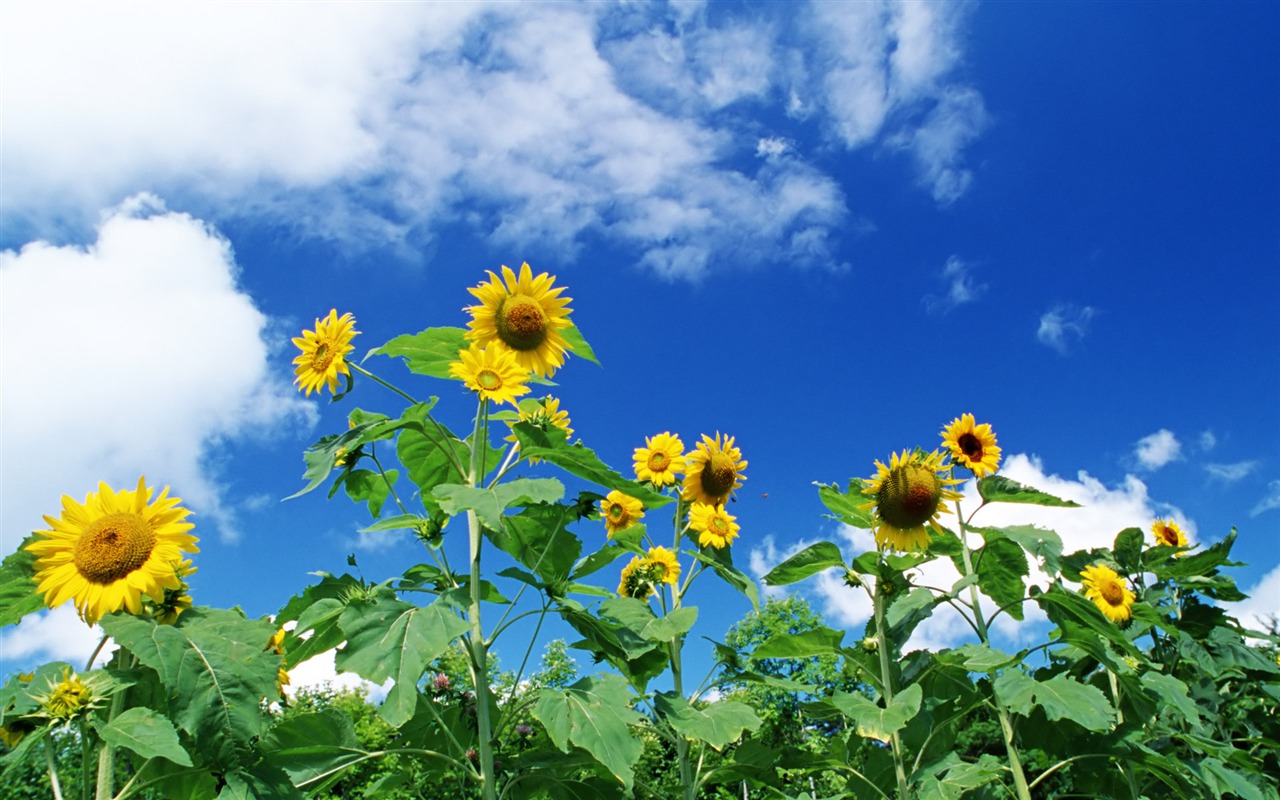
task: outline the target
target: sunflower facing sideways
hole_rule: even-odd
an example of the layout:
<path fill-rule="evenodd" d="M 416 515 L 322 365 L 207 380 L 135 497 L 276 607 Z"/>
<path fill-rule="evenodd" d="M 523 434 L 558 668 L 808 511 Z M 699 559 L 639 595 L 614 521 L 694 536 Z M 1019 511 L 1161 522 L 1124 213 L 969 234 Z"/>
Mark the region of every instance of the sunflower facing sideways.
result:
<path fill-rule="evenodd" d="M 681 500 L 722 506 L 730 497 L 734 489 L 741 487 L 744 478 L 741 473 L 749 463 L 741 459 L 741 452 L 734 444 L 734 436 L 722 437 L 718 432 L 714 439 L 704 434 L 693 450 L 686 458 L 686 474 L 682 483 Z"/>
<path fill-rule="evenodd" d="M 879 548 L 901 552 L 922 552 L 927 548 L 930 537 L 928 528 L 938 523 L 938 513 L 950 513 L 943 505 L 944 501 L 956 500 L 959 496 L 951 487 L 960 481 L 941 477 L 940 473 L 943 469 L 940 452 L 935 451 L 927 455 L 918 450 L 892 454 L 889 465 L 876 461 L 877 475 L 869 481 L 862 493 L 875 499 L 859 507 L 863 510 L 874 510 L 875 522 L 874 536 Z"/>
<path fill-rule="evenodd" d="M 1150 529 L 1153 534 L 1156 544 L 1171 547 L 1188 547 L 1188 539 L 1186 534 L 1176 521 L 1171 518 L 1166 520 L 1158 519 L 1153 522 Z"/>
<path fill-rule="evenodd" d="M 320 391 L 326 384 L 332 393 L 337 393 L 338 376 L 351 374 L 345 356 L 355 348 L 350 342 L 359 332 L 354 329 L 355 320 L 349 312 L 338 317 L 336 309 L 332 309 L 327 317 L 316 321 L 314 330 L 304 330 L 301 337 L 296 337 L 291 340 L 302 352 L 292 362 L 295 366 L 295 384 L 309 396 L 312 391 Z"/>
<path fill-rule="evenodd" d="M 645 437 L 645 448 L 636 448 L 633 457 L 635 474 L 638 481 L 647 481 L 658 487 L 675 484 L 677 476 L 685 472 L 687 463 L 684 454 L 684 445 L 678 435 L 663 432 L 652 437 Z"/>
<path fill-rule="evenodd" d="M 997 471 L 1002 449 L 996 445 L 996 437 L 989 423 L 976 424 L 973 414 L 965 414 L 950 423 L 943 431 L 943 444 L 950 452 L 952 462 L 971 470 L 976 477 L 981 478 Z"/>
<path fill-rule="evenodd" d="M 523 263 L 518 274 L 505 265 L 501 266 L 502 279 L 489 270 L 489 281 L 469 290 L 482 304 L 465 308 L 472 316 L 466 337 L 483 348 L 497 341 L 516 353 L 518 362 L 527 370 L 547 379 L 564 364 L 568 344 L 562 332 L 572 324 L 569 320 L 571 298 L 559 296 L 565 289 L 554 285 L 555 277 L 544 272 L 535 277 L 528 263 Z"/>
<path fill-rule="evenodd" d="M 46 604 L 52 609 L 71 599 L 84 622 L 93 624 L 104 615 L 124 608 L 135 615 L 143 612 L 143 595 L 163 603 L 166 590 L 181 590 L 184 586 L 180 573 L 184 553 L 198 553 L 197 538 L 188 533 L 195 526 L 185 521 L 190 512 L 179 505 L 180 498 L 168 497 L 168 487 L 151 503 L 152 491 L 140 477 L 136 490 L 113 491 L 106 483 L 100 483 L 98 493 L 90 493 L 82 504 L 64 494 L 61 518 L 43 517 L 52 529 L 34 532 L 39 536 L 26 549 L 37 557 L 34 565 L 37 590 L 45 595 Z"/>
<path fill-rule="evenodd" d="M 1127 622 L 1131 616 L 1131 608 L 1136 598 L 1135 594 L 1128 588 L 1118 573 L 1103 564 L 1095 564 L 1084 568 L 1080 573 L 1085 596 L 1094 602 L 1107 618 L 1116 623 Z"/>

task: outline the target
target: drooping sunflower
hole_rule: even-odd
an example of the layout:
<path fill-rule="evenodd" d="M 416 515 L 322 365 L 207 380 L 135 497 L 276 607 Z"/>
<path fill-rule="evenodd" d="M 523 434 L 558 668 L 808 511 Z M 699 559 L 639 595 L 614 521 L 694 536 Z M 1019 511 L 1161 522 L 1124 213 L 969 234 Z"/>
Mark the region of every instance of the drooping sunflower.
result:
<path fill-rule="evenodd" d="M 638 481 L 648 481 L 658 487 L 675 484 L 678 475 L 685 472 L 686 462 L 683 443 L 678 435 L 663 432 L 652 437 L 645 437 L 646 444 L 644 448 L 636 448 L 633 457 L 635 473 Z"/>
<path fill-rule="evenodd" d="M 337 394 L 338 376 L 351 374 L 345 356 L 355 348 L 350 342 L 359 332 L 354 329 L 355 322 L 351 313 L 344 313 L 340 318 L 335 309 L 331 309 L 329 315 L 322 320 L 317 317 L 314 330 L 304 330 L 301 337 L 296 337 L 291 340 L 302 352 L 292 362 L 295 366 L 295 383 L 308 396 L 313 391 L 320 391 L 326 384 L 332 393 Z"/>
<path fill-rule="evenodd" d="M 571 326 L 569 319 L 571 298 L 560 296 L 565 288 L 554 286 L 555 278 L 544 272 L 535 277 L 528 263 L 523 263 L 518 274 L 505 265 L 501 267 L 503 279 L 488 270 L 489 281 L 469 290 L 482 304 L 465 308 L 472 316 L 467 334 L 469 340 L 484 348 L 497 341 L 515 352 L 519 363 L 526 369 L 542 377 L 551 377 L 563 364 L 569 346 L 562 332 Z"/>
<path fill-rule="evenodd" d="M 645 599 L 654 593 L 654 588 L 649 579 L 648 571 L 645 567 L 646 559 L 636 556 L 621 570 L 618 593 L 621 597 L 641 599 Z"/>
<path fill-rule="evenodd" d="M 473 343 L 469 348 L 459 351 L 459 360 L 450 364 L 450 373 L 463 381 L 468 389 L 478 392 L 481 399 L 502 403 L 508 402 L 516 406 L 516 398 L 531 391 L 526 384 L 529 375 L 528 371 L 518 363 L 515 353 L 498 344 L 483 348 Z"/>
<path fill-rule="evenodd" d="M 526 398 L 517 404 L 519 415 L 516 420 L 506 422 L 510 428 L 518 422 L 526 422 L 545 430 L 555 427 L 563 431 L 566 437 L 572 435 L 573 431 L 568 413 L 560 408 L 558 399 L 549 395 L 538 399 Z M 513 431 L 504 440 L 514 443 L 518 441 Z M 534 457 L 528 457 L 529 464 L 541 463 L 541 459 Z"/>
<path fill-rule="evenodd" d="M 185 521 L 190 512 L 179 505 L 180 498 L 168 497 L 168 487 L 151 503 L 152 491 L 141 477 L 136 490 L 113 491 L 105 482 L 99 484 L 99 492 L 88 494 L 83 504 L 63 495 L 61 518 L 43 517 L 52 530 L 35 531 L 41 536 L 26 546 L 37 558 L 34 565 L 38 591 L 43 593 L 50 609 L 72 599 L 83 621 L 93 625 L 101 616 L 124 608 L 135 615 L 143 612 L 142 596 L 163 602 L 166 590 L 179 590 L 183 583 L 177 571 L 183 553 L 198 553 L 197 538 L 187 533 L 195 526 Z"/>
<path fill-rule="evenodd" d="M 929 528 L 937 524 L 939 513 L 949 513 L 943 502 L 958 499 L 959 495 L 950 488 L 960 480 L 945 478 L 940 473 L 944 470 L 938 450 L 928 454 L 904 450 L 901 454 L 892 453 L 889 466 L 876 460 L 877 475 L 869 480 L 862 493 L 875 499 L 859 507 L 863 510 L 874 510 L 875 522 L 874 535 L 879 548 L 900 552 L 922 552 L 929 543 Z"/>
<path fill-rule="evenodd" d="M 632 526 L 644 516 L 643 503 L 639 500 L 631 497 L 617 490 L 612 490 L 600 503 L 601 513 L 606 525 L 607 533 L 610 538 L 616 533 Z"/>
<path fill-rule="evenodd" d="M 1116 623 L 1127 622 L 1131 616 L 1131 608 L 1136 598 L 1135 594 L 1129 589 L 1118 573 L 1103 564 L 1095 564 L 1084 568 L 1081 572 L 1084 594 L 1112 621 Z"/>
<path fill-rule="evenodd" d="M 677 557 L 671 550 L 660 546 L 656 546 L 649 549 L 647 563 L 650 576 L 655 583 L 663 582 L 676 587 L 681 570 Z"/>
<path fill-rule="evenodd" d="M 749 463 L 741 459 L 740 450 L 734 446 L 734 436 L 722 437 L 718 431 L 714 440 L 705 434 L 686 459 L 687 472 L 683 480 L 681 495 L 683 500 L 714 505 L 723 505 L 730 497 L 734 489 L 739 488 L 745 479 L 741 473 Z"/>
<path fill-rule="evenodd" d="M 1186 547 L 1188 543 L 1187 535 L 1174 519 L 1170 518 L 1166 520 L 1156 519 L 1150 529 L 1154 536 L 1156 544 L 1172 547 Z"/>
<path fill-rule="evenodd" d="M 949 449 L 953 463 L 970 469 L 977 478 L 997 472 L 1001 454 L 1001 448 L 997 446 L 995 435 L 989 423 L 976 424 L 973 414 L 965 414 L 954 420 L 943 429 L 943 445 Z"/>
<path fill-rule="evenodd" d="M 189 559 L 184 559 L 174 566 L 175 571 L 180 582 L 179 589 L 166 589 L 162 600 L 155 601 L 152 610 L 153 615 L 159 624 L 175 625 L 179 616 L 186 610 L 192 607 L 193 601 L 188 592 L 190 588 L 185 579 L 197 570 Z"/>
<path fill-rule="evenodd" d="M 691 505 L 689 513 L 689 525 L 698 535 L 698 546 L 720 549 L 730 545 L 733 539 L 737 537 L 739 530 L 735 517 L 727 513 L 722 506 L 696 502 Z"/>

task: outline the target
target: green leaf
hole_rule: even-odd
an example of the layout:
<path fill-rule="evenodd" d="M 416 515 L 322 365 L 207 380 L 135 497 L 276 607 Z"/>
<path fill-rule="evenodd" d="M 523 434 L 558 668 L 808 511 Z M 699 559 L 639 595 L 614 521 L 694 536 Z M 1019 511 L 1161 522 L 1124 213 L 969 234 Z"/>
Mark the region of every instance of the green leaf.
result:
<path fill-rule="evenodd" d="M 1194 728 L 1201 728 L 1201 719 L 1199 710 L 1194 700 L 1190 697 L 1188 686 L 1176 677 L 1153 671 L 1148 671 L 1140 676 L 1141 685 L 1160 699 L 1159 707 L 1163 710 L 1174 711 Z"/>
<path fill-rule="evenodd" d="M 559 480 L 520 478 L 487 489 L 455 484 L 438 485 L 432 491 L 444 512 L 452 517 L 466 510 L 472 510 L 491 531 L 501 531 L 504 511 L 514 505 L 524 505 L 556 502 L 564 495 L 564 487 Z"/>
<path fill-rule="evenodd" d="M 690 705 L 686 699 L 671 692 L 664 692 L 654 695 L 654 707 L 668 722 L 675 731 L 686 738 L 704 742 L 717 751 L 738 740 L 744 732 L 758 730 L 762 722 L 749 705 L 736 701 L 722 700 L 710 703 L 701 708 Z"/>
<path fill-rule="evenodd" d="M 34 579 L 36 555 L 27 551 L 26 546 L 40 537 L 32 533 L 19 545 L 17 550 L 6 557 L 0 565 L 0 628 L 17 623 L 25 616 L 44 607 L 43 597 L 37 591 L 37 585 Z"/>
<path fill-rule="evenodd" d="M 899 653 L 916 626 L 921 622 L 930 617 L 935 606 L 943 600 L 935 595 L 931 590 L 919 587 L 893 601 L 885 612 L 885 624 L 888 636 L 888 641 L 892 644 L 894 653 Z"/>
<path fill-rule="evenodd" d="M 874 522 L 873 509 L 862 510 L 860 506 L 870 503 L 872 498 L 861 493 L 865 486 L 864 482 L 856 478 L 851 480 L 847 492 L 841 492 L 836 484 L 829 485 L 815 483 L 819 488 L 819 497 L 836 519 L 857 528 L 868 529 L 872 527 Z"/>
<path fill-rule="evenodd" d="M 372 603 L 363 602 L 351 604 L 342 612 L 339 623 L 346 637 L 346 645 L 336 653 L 335 664 L 339 671 L 350 671 L 378 684 L 394 677 L 395 683 L 378 711 L 394 727 L 402 726 L 413 714 L 417 700 L 417 683 L 429 663 L 444 653 L 453 640 L 468 630 L 468 624 L 445 603 L 438 601 L 427 607 L 419 607 L 397 600 L 380 597 Z"/>
<path fill-rule="evenodd" d="M 809 577 L 831 567 L 843 567 L 843 558 L 838 546 L 828 541 L 813 544 L 780 563 L 767 573 L 763 579 L 766 584 L 773 586 L 789 585 Z"/>
<path fill-rule="evenodd" d="M 285 773 L 272 765 L 259 762 L 251 770 L 230 773 L 224 776 L 225 783 L 216 800 L 305 800 L 304 795 L 292 786 Z"/>
<path fill-rule="evenodd" d="M 980 589 L 1015 619 L 1023 620 L 1021 600 L 1026 597 L 1026 587 L 1023 579 L 1029 574 L 1029 566 L 1023 548 L 1000 532 L 991 530 L 982 532 L 986 544 L 974 554 L 974 567 Z"/>
<path fill-rule="evenodd" d="M 452 327 L 432 327 L 415 334 L 401 335 L 370 351 L 364 356 L 379 355 L 403 358 L 409 370 L 414 373 L 452 380 L 448 365 L 459 360 L 459 351 L 467 348 L 465 329 Z"/>
<path fill-rule="evenodd" d="M 1076 502 L 1058 498 L 999 475 L 990 475 L 979 480 L 977 484 L 980 496 L 987 502 L 1025 503 L 1044 506 L 1073 508 L 1081 506 Z"/>
<path fill-rule="evenodd" d="M 977 643 L 968 643 L 940 655 L 940 659 L 952 660 L 957 659 L 964 668 L 971 671 L 989 673 L 1002 669 L 1016 663 L 1019 659 L 985 645 Z"/>
<path fill-rule="evenodd" d="M 347 495 L 355 502 L 367 502 L 371 516 L 377 518 L 386 499 L 398 476 L 398 471 L 393 469 L 386 471 L 385 478 L 380 474 L 369 470 L 354 469 L 348 472 L 343 482 Z"/>
<path fill-rule="evenodd" d="M 1113 553 L 1118 564 L 1124 572 L 1129 573 L 1137 572 L 1140 567 L 1144 536 L 1142 529 L 1134 527 L 1130 527 L 1121 531 L 1114 540 Z"/>
<path fill-rule="evenodd" d="M 420 530 L 428 528 L 431 523 L 430 518 L 412 514 L 403 514 L 378 520 L 365 528 L 359 529 L 361 533 L 370 532 L 405 529 L 412 530 Z"/>
<path fill-rule="evenodd" d="M 1219 566 L 1239 566 L 1239 563 L 1230 561 L 1229 556 L 1237 535 L 1237 531 L 1233 530 L 1221 541 L 1200 552 L 1189 553 L 1179 557 L 1170 558 L 1163 564 L 1152 567 L 1155 574 L 1162 580 L 1178 580 L 1193 576 L 1205 576 L 1213 574 Z"/>
<path fill-rule="evenodd" d="M 1054 531 L 1040 528 L 1030 525 L 1021 525 L 995 529 L 1019 545 L 1028 553 L 1038 559 L 1044 571 L 1050 575 L 1059 573 L 1063 546 L 1060 536 Z"/>
<path fill-rule="evenodd" d="M 537 574 L 553 592 L 561 593 L 582 549 L 582 543 L 575 534 L 568 530 L 567 523 L 575 518 L 570 506 L 554 504 L 528 506 L 516 514 L 504 517 L 502 530 L 486 530 L 486 535 L 497 547 Z"/>
<path fill-rule="evenodd" d="M 789 632 L 774 634 L 758 646 L 750 655 L 752 660 L 759 660 L 769 658 L 790 658 L 794 659 L 840 652 L 841 643 L 845 632 L 823 627 L 816 627 L 812 629 L 793 633 Z"/>
<path fill-rule="evenodd" d="M 303 478 L 308 482 L 305 487 L 286 499 L 293 499 L 311 491 L 321 484 L 334 470 L 338 456 L 356 452 L 363 444 L 390 438 L 402 429 L 414 430 L 420 434 L 437 399 L 433 398 L 428 401 L 408 407 L 399 419 L 391 419 L 378 415 L 368 415 L 369 421 L 359 423 L 342 434 L 325 436 L 306 450 L 303 455 L 305 467 Z M 352 464 L 348 463 L 345 469 L 350 469 Z M 359 414 L 360 419 L 366 418 L 364 414 Z"/>
<path fill-rule="evenodd" d="M 572 324 L 566 328 L 562 328 L 560 332 L 566 342 L 568 349 L 576 355 L 599 365 L 600 364 L 592 349 L 576 326 Z"/>
<path fill-rule="evenodd" d="M 440 507 L 432 492 L 439 485 L 456 483 L 464 478 L 454 463 L 464 467 L 469 463 L 470 451 L 465 443 L 456 438 L 445 438 L 433 430 L 430 436 L 418 430 L 404 430 L 397 439 L 397 458 L 408 471 L 408 477 L 420 490 L 419 496 L 425 508 L 429 511 L 439 512 Z M 452 461 L 449 456 L 451 450 L 453 457 Z"/>
<path fill-rule="evenodd" d="M 721 550 L 712 548 L 699 551 L 684 551 L 704 564 L 711 567 L 722 580 L 748 598 L 751 602 L 754 610 L 759 608 L 759 590 L 754 580 L 743 573 L 733 565 L 730 549 L 726 547 Z"/>
<path fill-rule="evenodd" d="M 673 498 L 652 489 L 645 485 L 628 479 L 608 466 L 591 450 L 579 443 L 567 445 L 564 430 L 554 427 L 544 431 L 528 423 L 519 423 L 514 426 L 513 431 L 521 445 L 521 452 L 527 457 L 539 458 L 563 469 L 578 477 L 609 490 L 615 490 L 641 501 L 647 510 L 652 510 L 670 503 Z"/>
<path fill-rule="evenodd" d="M 321 711 L 299 714 L 279 722 L 265 735 L 262 746 L 272 764 L 284 770 L 296 787 L 303 787 L 320 783 L 346 768 L 365 759 L 369 753 L 359 743 L 351 717 L 339 709 L 327 708 Z"/>
<path fill-rule="evenodd" d="M 135 707 L 122 711 L 107 724 L 98 729 L 100 736 L 109 744 L 127 749 L 145 759 L 160 757 L 182 766 L 193 766 L 190 756 L 180 743 L 177 730 L 169 719 L 149 708 Z"/>
<path fill-rule="evenodd" d="M 643 717 L 631 707 L 632 696 L 625 679 L 617 675 L 609 674 L 585 678 L 562 690 L 543 689 L 531 713 L 544 726 L 555 745 L 563 752 L 569 752 L 571 745 L 584 749 L 615 776 L 629 793 L 633 783 L 633 768 L 643 752 L 643 744 L 631 735 L 629 726 L 640 722 Z"/>
<path fill-rule="evenodd" d="M 1104 732 L 1114 728 L 1114 713 L 1108 698 L 1096 687 L 1080 683 L 1067 675 L 1059 675 L 1040 682 L 1018 670 L 1007 670 L 994 680 L 993 686 L 1000 700 L 1012 710 L 1024 716 L 1028 715 L 1034 706 L 1040 706 L 1051 721 L 1069 719 L 1091 731 Z"/>
<path fill-rule="evenodd" d="M 696 622 L 697 616 L 697 608 L 692 606 L 684 606 L 673 610 L 664 616 L 656 617 L 644 626 L 640 635 L 647 640 L 655 642 L 670 642 L 688 633 Z"/>
<path fill-rule="evenodd" d="M 1117 626 L 1103 615 L 1093 603 L 1082 595 L 1055 584 L 1048 591 L 1038 594 L 1034 597 L 1051 621 L 1059 627 L 1061 640 L 1079 647 L 1105 663 L 1111 663 L 1115 661 L 1102 646 L 1104 642 L 1123 654 L 1142 659 L 1142 654 Z"/>
<path fill-rule="evenodd" d="M 836 691 L 829 700 L 854 723 L 854 727 L 860 736 L 887 743 L 893 734 L 901 730 L 918 714 L 922 701 L 923 693 L 919 684 L 913 684 L 896 695 L 891 703 L 884 708 L 862 694 Z"/>

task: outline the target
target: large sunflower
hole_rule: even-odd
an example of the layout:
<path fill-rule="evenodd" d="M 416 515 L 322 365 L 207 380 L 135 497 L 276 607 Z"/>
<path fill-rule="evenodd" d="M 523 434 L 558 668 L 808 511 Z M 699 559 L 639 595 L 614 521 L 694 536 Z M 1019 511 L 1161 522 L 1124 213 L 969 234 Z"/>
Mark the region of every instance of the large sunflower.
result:
<path fill-rule="evenodd" d="M 714 440 L 705 434 L 686 459 L 687 472 L 683 480 L 681 496 L 683 500 L 722 506 L 730 497 L 734 489 L 739 488 L 745 479 L 740 473 L 749 463 L 741 459 L 740 450 L 734 446 L 734 437 L 728 436 L 722 438 L 718 431 Z"/>
<path fill-rule="evenodd" d="M 1131 615 L 1131 608 L 1136 598 L 1135 594 L 1127 587 L 1117 572 L 1102 564 L 1096 564 L 1084 568 L 1081 573 L 1085 595 L 1113 622 L 1120 623 L 1128 621 Z"/>
<path fill-rule="evenodd" d="M 684 473 L 686 468 L 686 459 L 683 453 L 683 443 L 678 435 L 663 432 L 652 437 L 645 437 L 646 444 L 645 448 L 636 448 L 633 457 L 635 474 L 638 481 L 648 481 L 659 487 L 674 484 L 678 475 Z"/>
<path fill-rule="evenodd" d="M 739 528 L 735 517 L 727 513 L 722 506 L 696 502 L 691 505 L 689 513 L 689 525 L 698 535 L 698 546 L 722 549 L 731 544 L 732 540 L 737 537 Z"/>
<path fill-rule="evenodd" d="M 339 375 L 349 375 L 350 371 L 345 356 L 355 348 L 350 342 L 359 332 L 354 329 L 354 318 L 349 312 L 338 317 L 336 309 L 332 309 L 324 320 L 316 319 L 315 330 L 304 330 L 301 337 L 296 337 L 291 340 L 302 352 L 292 362 L 295 366 L 295 382 L 308 396 L 313 391 L 319 391 L 326 385 L 336 395 Z"/>
<path fill-rule="evenodd" d="M 183 585 L 179 572 L 183 553 L 198 553 L 197 538 L 188 533 L 194 526 L 184 520 L 190 512 L 179 505 L 181 498 L 170 498 L 167 486 L 154 502 L 149 503 L 152 492 L 141 477 L 136 490 L 114 491 L 102 482 L 97 493 L 90 493 L 82 505 L 64 494 L 61 518 L 43 517 L 52 529 L 35 532 L 41 536 L 26 546 L 35 556 L 35 580 L 50 609 L 72 599 L 82 619 L 91 625 L 104 615 L 125 608 L 132 614 L 142 614 L 144 595 L 163 603 L 166 590 L 180 590 Z"/>
<path fill-rule="evenodd" d="M 870 480 L 862 494 L 874 497 L 873 501 L 859 507 L 863 510 L 874 510 L 876 523 L 874 534 L 879 548 L 903 552 L 922 552 L 930 542 L 928 528 L 936 525 L 939 513 L 950 512 L 943 505 L 944 501 L 959 499 L 959 495 L 950 488 L 960 481 L 941 477 L 941 456 L 937 450 L 927 455 L 917 450 L 892 453 L 889 466 L 876 460 L 877 475 Z"/>
<path fill-rule="evenodd" d="M 516 398 L 531 391 L 527 385 L 528 371 L 519 364 L 514 353 L 498 344 L 483 348 L 473 343 L 469 348 L 459 351 L 459 361 L 450 364 L 450 374 L 464 381 L 467 388 L 478 393 L 481 399 L 516 405 Z"/>
<path fill-rule="evenodd" d="M 544 272 L 534 277 L 528 264 L 523 262 L 518 275 L 504 264 L 501 268 L 503 279 L 489 271 L 490 281 L 467 290 L 481 301 L 481 305 L 466 307 L 472 316 L 466 338 L 484 347 L 498 341 L 515 352 L 521 365 L 541 377 L 550 377 L 564 362 L 568 345 L 562 331 L 571 326 L 569 319 L 571 298 L 559 297 L 565 288 L 554 286 L 555 277 Z"/>
<path fill-rule="evenodd" d="M 1171 518 L 1166 520 L 1158 519 L 1153 522 L 1150 529 L 1154 536 L 1156 544 L 1171 547 L 1188 547 L 1188 539 L 1186 534 L 1176 521 Z"/>
<path fill-rule="evenodd" d="M 630 527 L 640 520 L 644 515 L 643 505 L 641 501 L 616 490 L 611 490 L 608 494 L 600 503 L 600 509 L 606 525 L 607 533 L 610 538 L 615 534 Z"/>
<path fill-rule="evenodd" d="M 973 414 L 965 414 L 950 423 L 943 431 L 943 445 L 950 450 L 952 462 L 971 470 L 976 477 L 980 478 L 997 471 L 1002 449 L 996 445 L 996 437 L 989 423 L 976 424 Z"/>

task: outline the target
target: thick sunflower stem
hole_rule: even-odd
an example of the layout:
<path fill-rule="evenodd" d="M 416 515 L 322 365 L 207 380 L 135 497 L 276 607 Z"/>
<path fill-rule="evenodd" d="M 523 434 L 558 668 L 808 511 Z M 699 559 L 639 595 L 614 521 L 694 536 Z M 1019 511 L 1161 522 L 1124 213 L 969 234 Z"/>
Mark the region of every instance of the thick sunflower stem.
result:
<path fill-rule="evenodd" d="M 111 800 L 114 795 L 114 747 L 105 741 L 99 741 L 98 762 L 95 787 L 95 800 Z M 123 710 L 125 690 L 121 689 L 114 695 L 107 720 L 108 724 Z"/>
<path fill-rule="evenodd" d="M 53 753 L 53 747 L 51 741 L 47 740 L 44 743 L 48 774 L 53 795 L 56 800 L 63 800 L 62 792 L 59 778 Z"/>
<path fill-rule="evenodd" d="M 878 640 L 877 650 L 879 655 L 881 678 L 881 692 L 887 708 L 893 701 L 895 692 L 889 657 L 890 644 L 885 624 L 885 606 L 884 597 L 878 580 L 872 597 L 876 626 L 876 633 Z M 891 749 L 894 761 L 898 800 L 910 800 L 911 796 L 903 756 L 900 735 L 896 732 L 891 735 Z"/>
<path fill-rule="evenodd" d="M 481 556 L 483 536 L 479 519 L 474 510 L 468 510 L 470 566 L 470 601 L 467 614 L 470 625 L 470 657 L 476 708 L 479 771 L 481 778 L 481 795 L 484 800 L 497 800 L 490 718 L 490 688 L 488 678 L 487 651 L 481 616 Z M 477 411 L 475 428 L 471 442 L 469 485 L 477 487 L 482 479 L 482 456 L 487 439 L 487 401 L 482 399 Z"/>
<path fill-rule="evenodd" d="M 696 800 L 696 789 L 692 766 L 690 761 L 689 740 L 677 732 L 675 736 L 675 741 L 681 788 L 684 800 Z M 669 644 L 669 660 L 672 670 L 673 687 L 679 698 L 684 698 L 684 692 L 682 670 L 682 650 L 683 636 L 678 636 Z M 681 603 L 681 592 L 673 592 L 673 602 L 672 611 L 679 610 Z"/>
<path fill-rule="evenodd" d="M 997 711 L 1010 768 L 1019 800 L 1031 800 L 1030 790 L 1016 745 L 1012 721 L 1007 708 L 993 688 L 993 699 Z M 971 606 L 973 611 L 975 626 L 984 645 L 990 646 L 990 639 L 987 624 L 980 601 L 981 596 L 976 581 L 969 584 Z M 966 526 L 957 500 L 956 512 L 959 523 L 960 537 L 966 578 L 975 575 L 971 550 L 968 542 Z"/>

